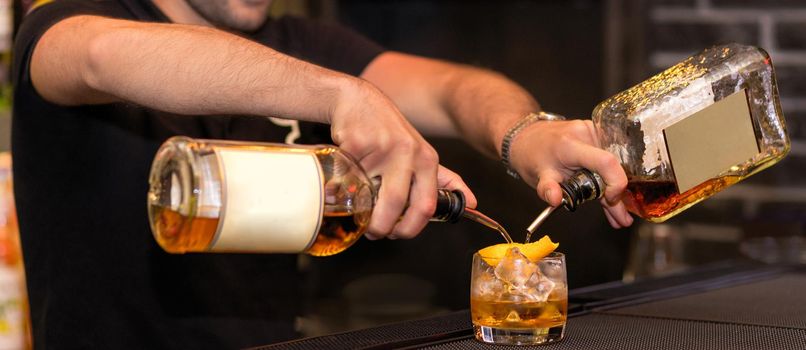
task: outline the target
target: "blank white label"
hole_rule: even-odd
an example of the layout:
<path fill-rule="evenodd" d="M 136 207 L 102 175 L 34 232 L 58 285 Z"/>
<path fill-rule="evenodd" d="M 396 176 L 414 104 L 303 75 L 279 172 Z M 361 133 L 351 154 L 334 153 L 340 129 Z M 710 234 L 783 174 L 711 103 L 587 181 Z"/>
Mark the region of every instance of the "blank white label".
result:
<path fill-rule="evenodd" d="M 219 231 L 210 247 L 211 251 L 266 252 L 275 253 L 298 253 L 303 251 L 311 244 L 319 229 L 324 207 L 322 170 L 314 154 L 309 152 L 282 152 L 261 150 L 227 149 L 217 149 L 225 184 Z"/>

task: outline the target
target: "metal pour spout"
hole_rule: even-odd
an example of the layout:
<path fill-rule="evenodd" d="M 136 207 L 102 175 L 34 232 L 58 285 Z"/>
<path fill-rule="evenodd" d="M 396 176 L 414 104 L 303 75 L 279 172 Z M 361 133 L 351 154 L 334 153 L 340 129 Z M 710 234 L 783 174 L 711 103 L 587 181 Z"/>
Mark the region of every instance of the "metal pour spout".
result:
<path fill-rule="evenodd" d="M 578 206 L 587 201 L 600 198 L 604 193 L 605 184 L 600 175 L 587 169 L 582 169 L 561 184 L 560 185 L 563 191 L 563 199 L 561 205 L 571 212 L 575 211 Z M 527 228 L 526 242 L 528 243 L 532 235 L 537 229 L 558 207 L 549 206 L 543 210 L 531 224 Z"/>
<path fill-rule="evenodd" d="M 552 213 L 557 209 L 557 207 L 547 206 L 527 228 L 527 237 L 530 237 L 537 229 L 550 215 Z"/>

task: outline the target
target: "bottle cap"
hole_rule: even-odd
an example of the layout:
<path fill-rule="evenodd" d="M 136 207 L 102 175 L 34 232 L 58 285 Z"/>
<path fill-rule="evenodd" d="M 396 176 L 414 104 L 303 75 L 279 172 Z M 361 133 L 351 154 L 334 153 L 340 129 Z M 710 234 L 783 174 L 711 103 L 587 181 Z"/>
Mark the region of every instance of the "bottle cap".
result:
<path fill-rule="evenodd" d="M 587 169 L 581 169 L 567 180 L 560 184 L 563 191 L 563 206 L 568 210 L 574 212 L 578 206 L 587 201 L 599 198 L 603 196 L 605 187 L 604 182 L 600 175 Z"/>

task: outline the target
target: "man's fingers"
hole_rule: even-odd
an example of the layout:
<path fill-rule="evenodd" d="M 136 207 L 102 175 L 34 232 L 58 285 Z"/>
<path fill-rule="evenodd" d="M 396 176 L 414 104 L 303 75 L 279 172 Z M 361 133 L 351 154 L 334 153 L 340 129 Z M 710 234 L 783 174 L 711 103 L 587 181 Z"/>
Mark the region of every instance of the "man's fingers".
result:
<path fill-rule="evenodd" d="M 436 163 L 432 164 L 424 164 L 415 175 L 410 190 L 408 205 L 402 218 L 393 229 L 392 234 L 393 238 L 402 238 L 407 239 L 415 237 L 425 226 L 433 215 L 436 209 L 437 169 Z"/>
<path fill-rule="evenodd" d="M 601 175 L 605 183 L 605 191 L 604 196 L 609 203 L 616 203 L 620 200 L 620 196 L 626 188 L 627 182 L 626 176 L 617 158 L 612 154 L 606 151 L 578 141 L 572 141 L 564 144 L 563 152 L 557 152 L 561 163 L 569 168 L 573 168 L 567 165 L 577 165 L 596 172 Z"/>
<path fill-rule="evenodd" d="M 405 206 L 407 202 L 411 185 L 411 173 L 402 169 L 387 169 L 383 176 L 377 202 L 373 211 L 368 230 L 368 238 L 381 238 L 386 236 L 391 233 L 393 228 L 403 213 Z"/>
<path fill-rule="evenodd" d="M 611 226 L 612 227 L 616 229 L 621 228 L 621 227 L 617 220 L 614 219 L 612 214 L 605 208 L 603 208 L 604 210 L 605 215 L 608 221 Z"/>
<path fill-rule="evenodd" d="M 437 187 L 452 190 L 461 190 L 465 196 L 466 207 L 473 208 L 477 208 L 477 199 L 474 194 L 458 174 L 447 168 L 440 165 L 437 174 Z"/>
<path fill-rule="evenodd" d="M 551 206 L 558 207 L 562 202 L 562 191 L 559 183 L 564 179 L 564 175 L 553 169 L 547 169 L 539 172 L 539 181 L 536 188 L 537 188 L 538 196 Z"/>
<path fill-rule="evenodd" d="M 605 199 L 601 199 L 601 203 L 606 213 L 611 224 L 615 228 L 627 227 L 632 224 L 634 220 L 627 210 L 625 204 L 621 201 L 614 204 L 608 203 Z"/>
<path fill-rule="evenodd" d="M 382 182 L 367 234 L 369 239 L 386 237 L 392 234 L 392 238 L 406 238 L 416 235 L 428 221 L 435 205 L 437 167 L 439 162 L 437 153 L 424 139 L 402 114 L 395 104 L 375 86 L 361 79 L 357 79 L 355 85 L 339 96 L 330 110 L 331 137 L 337 145 L 354 156 L 366 170 L 369 177 L 382 176 Z"/>

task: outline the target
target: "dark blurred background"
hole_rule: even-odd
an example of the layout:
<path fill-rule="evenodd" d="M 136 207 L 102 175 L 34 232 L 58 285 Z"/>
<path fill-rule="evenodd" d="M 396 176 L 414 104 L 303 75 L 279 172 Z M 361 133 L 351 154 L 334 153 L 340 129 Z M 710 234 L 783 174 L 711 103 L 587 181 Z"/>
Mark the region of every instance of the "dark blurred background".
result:
<path fill-rule="evenodd" d="M 569 116 L 588 117 L 591 109 L 603 96 L 602 4 L 590 1 L 523 2 L 461 1 L 340 1 L 337 8 L 338 21 L 368 36 L 389 49 L 470 64 L 499 71 L 522 85 L 537 97 L 545 109 Z M 504 242 L 496 232 L 471 222 L 455 224 L 431 224 L 419 238 L 409 241 L 362 241 L 339 256 L 314 260 L 317 298 L 346 298 L 347 313 L 356 316 L 357 323 L 397 316 L 387 310 L 411 314 L 468 308 L 469 302 L 469 272 L 472 253 L 485 246 Z M 482 157 L 459 140 L 445 139 L 430 139 L 439 152 L 444 165 L 460 173 L 479 198 L 479 209 L 507 227 L 516 241 L 524 241 L 525 228 L 545 205 L 538 199 L 534 190 L 521 181 L 510 178 L 498 161 Z M 576 214 L 558 213 L 540 230 L 562 244 L 561 250 L 568 253 L 569 281 L 573 287 L 622 278 L 630 232 L 610 230 L 599 205 L 589 205 Z"/>
<path fill-rule="evenodd" d="M 625 281 L 680 272 L 690 268 L 737 259 L 749 259 L 767 262 L 806 262 L 804 227 L 806 223 L 806 189 L 805 164 L 806 112 L 806 0 L 632 0 L 430 1 L 309 0 L 276 2 L 273 12 L 292 13 L 340 23 L 356 30 L 389 49 L 470 64 L 500 71 L 529 90 L 546 110 L 585 120 L 598 102 L 653 75 L 704 48 L 721 43 L 736 42 L 760 46 L 771 54 L 778 76 L 781 99 L 793 144 L 791 154 L 777 165 L 659 225 L 638 221 L 629 229 L 611 230 L 598 203 L 587 204 L 574 214 L 558 210 L 540 230 L 562 244 L 559 250 L 567 254 L 569 287 L 574 288 L 621 279 Z M 300 325 L 311 336 L 467 308 L 469 300 L 469 270 L 472 253 L 485 246 L 503 241 L 496 233 L 470 221 L 456 224 L 431 224 L 419 238 L 407 241 L 359 241 L 355 246 L 332 258 L 303 258 L 301 264 L 309 273 L 309 312 Z M 530 186 L 508 177 L 498 161 L 481 157 L 459 140 L 431 138 L 445 165 L 460 173 L 479 198 L 479 209 L 501 222 L 521 242 L 525 226 L 545 207 Z"/>
<path fill-rule="evenodd" d="M 806 21 L 806 0 L 599 0 L 463 1 L 275 0 L 272 16 L 288 14 L 341 23 L 365 35 L 389 49 L 470 64 L 499 71 L 527 88 L 546 110 L 585 120 L 598 102 L 645 79 L 708 46 L 733 41 L 765 48 L 773 58 L 792 146 L 791 154 L 777 165 L 729 189 L 662 224 L 651 224 L 637 220 L 631 229 L 611 230 L 598 203 L 589 203 L 573 214 L 558 210 L 540 230 L 562 244 L 559 250 L 567 254 L 568 278 L 571 288 L 617 280 L 625 281 L 680 272 L 697 266 L 747 258 L 768 263 L 806 263 L 806 175 Z M 300 265 L 307 273 L 308 312 L 299 322 L 305 335 L 319 335 L 468 308 L 471 255 L 480 248 L 503 241 L 497 233 L 469 221 L 455 224 L 432 224 L 416 240 L 361 242 L 337 256 L 325 258 L 300 257 Z M 479 198 L 479 209 L 508 227 L 516 241 L 523 241 L 525 228 L 544 206 L 530 186 L 508 177 L 498 161 L 482 157 L 458 140 L 432 138 L 444 165 L 460 173 Z M 8 111 L 4 107 L 0 112 L 0 150 L 8 150 Z M 14 1 L 15 11 L 30 0 Z"/>

